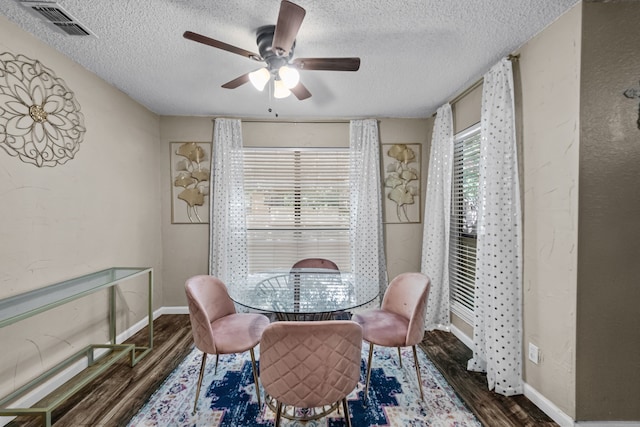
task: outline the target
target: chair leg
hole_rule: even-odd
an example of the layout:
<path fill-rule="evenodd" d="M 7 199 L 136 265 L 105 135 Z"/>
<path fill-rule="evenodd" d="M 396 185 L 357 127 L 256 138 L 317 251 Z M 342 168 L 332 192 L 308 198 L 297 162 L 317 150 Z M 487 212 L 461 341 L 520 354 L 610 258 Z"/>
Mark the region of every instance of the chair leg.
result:
<path fill-rule="evenodd" d="M 343 409 L 344 407 L 345 426 L 347 427 L 351 427 L 350 413 L 349 412 L 347 399 L 346 397 L 342 399 Z"/>
<path fill-rule="evenodd" d="M 397 347 L 399 359 L 399 365 L 402 370 L 403 365 L 402 367 L 402 363 L 401 348 L 399 347 Z"/>
<path fill-rule="evenodd" d="M 421 400 L 424 401 L 423 390 L 421 378 L 420 370 L 417 353 L 415 344 L 411 347 L 413 348 L 413 353 L 415 364 L 417 376 L 420 392 Z"/>
<path fill-rule="evenodd" d="M 364 399 L 365 403 L 367 400 L 370 381 L 371 368 L 373 351 L 373 347 L 374 347 L 373 343 L 369 343 L 369 350 L 367 366 L 366 379 L 364 397 L 363 401 Z"/>
<path fill-rule="evenodd" d="M 202 356 L 202 360 L 200 370 L 199 377 L 197 385 L 193 413 L 195 414 L 197 408 L 197 404 L 200 391 L 204 373 L 207 355 L 207 353 L 203 352 Z"/>
<path fill-rule="evenodd" d="M 219 357 L 219 354 L 216 354 L 216 357 L 214 371 L 214 375 L 217 374 L 217 369 Z"/>
<path fill-rule="evenodd" d="M 275 421 L 274 423 L 275 427 L 279 427 L 280 425 L 281 416 L 282 412 L 282 402 L 278 402 L 277 404 L 275 417 Z"/>
<path fill-rule="evenodd" d="M 254 349 L 252 348 L 251 347 L 250 351 L 254 381 L 255 386 L 258 405 L 261 406 L 260 390 L 259 388 L 257 372 L 255 357 Z"/>

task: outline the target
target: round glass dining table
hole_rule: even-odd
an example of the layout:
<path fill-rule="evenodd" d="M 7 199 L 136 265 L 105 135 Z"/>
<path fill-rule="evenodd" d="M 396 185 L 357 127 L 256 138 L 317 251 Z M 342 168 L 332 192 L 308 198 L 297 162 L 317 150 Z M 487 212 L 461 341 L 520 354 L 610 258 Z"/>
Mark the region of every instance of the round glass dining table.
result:
<path fill-rule="evenodd" d="M 277 320 L 309 321 L 314 320 L 350 319 L 350 310 L 366 305 L 375 300 L 379 294 L 379 286 L 377 282 L 348 273 L 329 269 L 304 268 L 298 269 L 272 271 L 249 275 L 245 280 L 233 280 L 228 287 L 230 297 L 238 304 L 253 310 L 274 314 Z M 321 418 L 334 411 L 338 403 L 318 408 L 303 408 L 285 407 L 282 413 L 283 417 L 293 420 L 307 421 Z M 265 394 L 265 402 L 275 412 L 277 403 L 269 396 Z"/>
<path fill-rule="evenodd" d="M 278 270 L 248 275 L 246 279 L 233 281 L 228 288 L 231 298 L 238 304 L 250 309 L 274 314 L 278 320 L 322 320 L 348 318 L 349 311 L 374 301 L 379 295 L 378 283 L 370 279 L 335 270 L 311 268 Z"/>

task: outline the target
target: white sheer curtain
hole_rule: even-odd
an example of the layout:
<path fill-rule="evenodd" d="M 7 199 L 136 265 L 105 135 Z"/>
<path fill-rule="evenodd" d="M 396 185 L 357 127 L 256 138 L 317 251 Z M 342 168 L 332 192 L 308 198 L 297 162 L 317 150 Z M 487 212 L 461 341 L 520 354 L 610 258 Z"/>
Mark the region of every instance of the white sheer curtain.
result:
<path fill-rule="evenodd" d="M 509 60 L 503 59 L 484 76 L 482 99 L 477 247 L 473 358 L 468 362 L 468 370 L 486 371 L 489 389 L 507 396 L 523 393 L 521 344 L 522 338 L 521 301 L 522 283 L 522 226 L 516 141 L 512 66 Z"/>
<path fill-rule="evenodd" d="M 213 150 L 211 170 L 210 217 L 210 238 L 209 273 L 219 278 L 229 286 L 235 283 L 242 283 L 239 279 L 245 278 L 247 274 L 247 250 L 245 204 L 243 177 L 243 149 L 241 125 L 241 120 L 217 118 L 214 125 Z"/>
<path fill-rule="evenodd" d="M 377 120 L 354 120 L 350 122 L 350 202 L 351 206 L 350 221 L 351 271 L 358 277 L 364 277 L 373 283 L 378 283 L 381 296 L 385 292 L 387 282 L 384 249 L 381 198 L 382 194 L 380 172 L 380 147 Z"/>
<path fill-rule="evenodd" d="M 425 205 L 421 270 L 425 274 L 431 278 L 431 288 L 427 304 L 425 325 L 428 330 L 439 329 L 448 330 L 450 321 L 449 268 L 449 233 L 451 194 L 451 187 L 453 156 L 453 124 L 451 106 L 447 103 L 437 110 L 436 118 L 432 137 Z"/>

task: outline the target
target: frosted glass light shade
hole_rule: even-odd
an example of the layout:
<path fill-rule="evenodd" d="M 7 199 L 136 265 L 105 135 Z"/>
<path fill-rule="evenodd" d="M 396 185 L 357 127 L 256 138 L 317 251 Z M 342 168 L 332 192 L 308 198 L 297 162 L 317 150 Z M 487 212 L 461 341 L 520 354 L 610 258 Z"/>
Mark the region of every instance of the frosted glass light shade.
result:
<path fill-rule="evenodd" d="M 267 68 L 262 68 L 260 69 L 249 73 L 249 79 L 253 85 L 257 90 L 262 91 L 269 80 L 271 75 Z"/>
<path fill-rule="evenodd" d="M 289 89 L 287 88 L 282 80 L 275 80 L 274 83 L 274 98 L 284 98 L 288 97 L 291 93 Z"/>
<path fill-rule="evenodd" d="M 278 71 L 280 79 L 284 82 L 284 84 L 288 89 L 292 89 L 298 84 L 300 76 L 298 71 L 294 68 L 286 66 L 281 66 Z"/>

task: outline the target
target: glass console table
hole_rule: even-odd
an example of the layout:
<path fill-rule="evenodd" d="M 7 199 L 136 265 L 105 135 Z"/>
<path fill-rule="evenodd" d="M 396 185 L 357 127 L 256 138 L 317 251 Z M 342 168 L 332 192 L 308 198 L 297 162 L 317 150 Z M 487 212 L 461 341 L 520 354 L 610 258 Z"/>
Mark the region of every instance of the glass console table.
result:
<path fill-rule="evenodd" d="M 69 357 L 31 381 L 0 400 L 0 415 L 8 416 L 27 415 L 39 415 L 43 417 L 44 425 L 50 427 L 52 412 L 68 398 L 79 391 L 86 385 L 122 358 L 129 354 L 132 368 L 153 349 L 153 269 L 148 267 L 137 268 L 113 267 L 0 300 L 0 328 L 101 290 L 108 289 L 109 295 L 109 334 L 110 340 L 108 344 L 91 344 Z M 148 325 L 149 337 L 147 346 L 137 346 L 133 344 L 116 344 L 116 285 L 121 282 L 144 274 L 148 274 Z M 17 407 L 16 402 L 45 382 L 83 358 L 87 359 L 88 367 L 65 383 L 64 390 L 52 392 L 36 405 L 28 408 Z M 100 349 L 105 353 L 97 357 L 93 354 L 95 349 Z"/>

